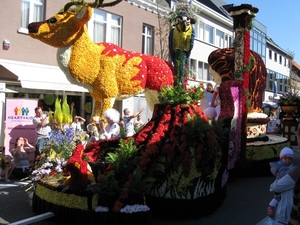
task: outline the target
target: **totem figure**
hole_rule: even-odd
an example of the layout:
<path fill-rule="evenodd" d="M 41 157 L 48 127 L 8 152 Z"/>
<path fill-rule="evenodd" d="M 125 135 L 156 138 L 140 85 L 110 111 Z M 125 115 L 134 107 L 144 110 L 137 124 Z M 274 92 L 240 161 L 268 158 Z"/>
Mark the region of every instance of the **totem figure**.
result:
<path fill-rule="evenodd" d="M 179 84 L 182 85 L 187 86 L 187 78 L 189 74 L 189 58 L 194 45 L 195 33 L 195 29 L 193 26 L 197 21 L 198 17 L 197 13 L 197 9 L 189 2 L 183 1 L 176 1 L 174 11 L 170 14 L 169 18 L 171 23 L 171 29 L 169 35 L 169 54 L 171 59 L 174 66 L 174 76 L 176 76 L 175 85 Z"/>

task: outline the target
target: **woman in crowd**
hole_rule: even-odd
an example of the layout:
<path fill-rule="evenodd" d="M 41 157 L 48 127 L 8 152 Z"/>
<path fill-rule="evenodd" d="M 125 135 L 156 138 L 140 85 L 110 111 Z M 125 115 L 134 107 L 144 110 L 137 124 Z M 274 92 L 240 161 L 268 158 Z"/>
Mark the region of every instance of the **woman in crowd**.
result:
<path fill-rule="evenodd" d="M 14 164 L 16 168 L 14 172 L 14 175 L 19 178 L 21 178 L 25 176 L 24 173 L 24 171 L 30 167 L 29 158 L 29 153 L 34 153 L 36 149 L 35 148 L 35 147 L 31 145 L 28 141 L 28 139 L 20 136 L 16 139 L 14 148 L 11 151 L 10 149 L 11 154 L 13 157 Z"/>

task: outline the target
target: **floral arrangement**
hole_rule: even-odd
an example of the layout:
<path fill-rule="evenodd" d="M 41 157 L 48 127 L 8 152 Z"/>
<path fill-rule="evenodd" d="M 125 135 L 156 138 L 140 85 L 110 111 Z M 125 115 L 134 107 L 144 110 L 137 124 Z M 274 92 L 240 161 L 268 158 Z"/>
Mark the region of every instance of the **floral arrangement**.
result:
<path fill-rule="evenodd" d="M 293 91 L 292 91 L 284 93 L 281 97 L 280 95 L 280 98 L 278 102 L 278 105 L 283 106 L 294 105 L 298 105 L 300 102 L 300 96 L 299 92 Z"/>
<path fill-rule="evenodd" d="M 46 143 L 42 149 L 41 155 L 37 156 L 35 164 L 32 172 L 30 178 L 34 183 L 45 177 L 57 175 L 62 174 L 64 177 L 65 168 L 67 162 L 71 156 L 76 145 L 77 141 L 83 140 L 82 136 L 72 128 L 67 128 L 64 133 L 61 130 L 57 131 L 52 130 L 49 135 L 50 135 L 49 142 Z"/>

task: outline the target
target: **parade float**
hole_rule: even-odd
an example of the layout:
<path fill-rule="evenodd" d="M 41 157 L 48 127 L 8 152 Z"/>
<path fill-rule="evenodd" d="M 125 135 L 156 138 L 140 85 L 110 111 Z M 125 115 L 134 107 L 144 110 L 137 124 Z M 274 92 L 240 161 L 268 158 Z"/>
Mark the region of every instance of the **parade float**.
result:
<path fill-rule="evenodd" d="M 250 31 L 252 27 L 252 21 L 259 9 L 247 4 L 242 5 L 229 8 L 228 11 L 233 18 L 233 27 L 235 31 L 235 44 L 234 48 L 217 49 L 210 54 L 208 58 L 208 62 L 215 81 L 220 84 L 221 112 L 219 118 L 223 120 L 230 127 L 228 169 L 235 172 L 240 176 L 244 176 L 253 175 L 257 176 L 270 174 L 269 162 L 277 160 L 280 150 L 284 147 L 290 144 L 287 138 L 280 137 L 275 135 L 266 135 L 266 125 L 269 121 L 268 116 L 262 112 L 263 93 L 266 86 L 266 78 L 267 72 L 264 62 L 258 54 L 250 49 Z M 231 92 L 231 98 L 227 95 Z"/>
<path fill-rule="evenodd" d="M 78 141 L 71 154 L 64 146 L 55 142 L 44 148 L 43 153 L 37 160 L 32 176 L 34 183 L 33 210 L 38 213 L 54 212 L 57 224 L 71 224 L 75 223 L 94 224 L 152 224 L 153 216 L 182 219 L 195 219 L 212 213 L 221 206 L 226 197 L 226 187 L 229 170 L 234 168 L 236 163 L 246 151 L 246 122 L 248 111 L 246 102 L 251 102 L 251 109 L 261 108 L 259 101 L 262 97 L 255 95 L 264 90 L 265 80 L 264 65 L 258 64 L 249 53 L 241 65 L 251 64 L 244 72 L 243 65 L 237 77 L 224 78 L 217 71 L 216 76 L 221 77 L 220 93 L 222 102 L 220 120 L 216 121 L 207 119 L 198 103 L 203 97 L 203 86 L 187 87 L 185 69 L 188 65 L 189 52 L 192 48 L 192 32 L 170 35 L 176 43 L 184 37 L 188 37 L 189 51 L 181 50 L 174 55 L 178 68 L 174 69 L 170 64 L 156 57 L 128 51 L 108 43 L 94 44 L 88 36 L 85 24 L 90 19 L 93 7 L 111 6 L 120 2 L 104 3 L 100 1 L 90 4 L 83 4 L 83 0 L 75 3 L 82 6 L 75 12 L 68 10 L 75 1 L 66 4 L 63 12 L 55 15 L 45 22 L 30 23 L 28 28 L 30 36 L 58 48 L 57 57 L 59 65 L 70 81 L 88 88 L 96 103 L 93 111 L 94 115 L 103 119 L 103 113 L 112 106 L 112 99 L 118 97 L 122 98 L 145 92 L 149 107 L 153 109 L 153 115 L 149 122 L 133 136 L 96 141 L 86 146 Z M 192 21 L 188 13 L 177 12 L 175 26 L 180 26 L 185 31 L 187 21 Z M 232 7 L 240 11 L 246 10 L 246 18 L 258 9 L 243 4 L 240 8 Z M 248 99 L 245 89 L 252 91 L 252 87 L 256 92 Z M 209 58 L 209 63 L 215 71 L 214 61 Z M 242 52 L 249 52 L 248 45 Z M 259 82 L 253 84 L 256 75 Z M 246 24 L 244 31 L 250 31 Z M 178 71 L 174 76 L 172 71 Z"/>

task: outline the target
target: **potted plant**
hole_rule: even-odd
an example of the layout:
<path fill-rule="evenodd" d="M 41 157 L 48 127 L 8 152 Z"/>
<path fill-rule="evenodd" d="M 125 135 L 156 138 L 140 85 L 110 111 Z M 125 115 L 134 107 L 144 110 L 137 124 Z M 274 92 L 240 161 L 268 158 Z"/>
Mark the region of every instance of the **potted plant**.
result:
<path fill-rule="evenodd" d="M 280 97 L 278 104 L 285 113 L 286 113 L 285 120 L 293 120 L 294 118 L 294 117 L 293 113 L 298 110 L 298 107 L 300 103 L 300 97 L 299 92 L 293 91 L 285 93 Z"/>
<path fill-rule="evenodd" d="M 280 98 L 279 101 L 279 105 L 282 106 L 295 106 L 295 105 L 297 106 L 300 101 L 300 97 L 299 92 L 291 91 L 293 92 L 288 92 L 283 94 Z"/>

